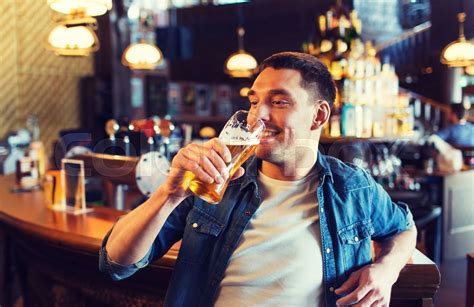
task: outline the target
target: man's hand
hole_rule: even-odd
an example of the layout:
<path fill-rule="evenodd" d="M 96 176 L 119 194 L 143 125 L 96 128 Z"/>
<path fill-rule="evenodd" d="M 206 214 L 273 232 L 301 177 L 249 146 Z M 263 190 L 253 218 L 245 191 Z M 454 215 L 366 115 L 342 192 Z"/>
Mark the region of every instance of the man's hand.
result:
<path fill-rule="evenodd" d="M 341 287 L 335 290 L 336 295 L 352 291 L 335 302 L 338 306 L 351 305 L 359 307 L 376 307 L 389 306 L 391 290 L 393 285 L 398 277 L 398 271 L 396 274 L 381 263 L 375 263 L 366 266 L 352 273 L 347 281 L 342 284 Z"/>
<path fill-rule="evenodd" d="M 188 197 L 191 193 L 188 188 L 189 183 L 185 180 L 187 171 L 193 173 L 197 179 L 207 183 L 221 183 L 228 178 L 229 172 L 227 165 L 232 159 L 229 149 L 218 138 L 214 138 L 202 144 L 191 143 L 178 151 L 171 164 L 170 171 L 166 180 L 160 188 L 167 192 L 168 195 L 183 198 Z M 244 169 L 240 167 L 231 179 L 233 180 L 241 177 L 244 173 Z"/>

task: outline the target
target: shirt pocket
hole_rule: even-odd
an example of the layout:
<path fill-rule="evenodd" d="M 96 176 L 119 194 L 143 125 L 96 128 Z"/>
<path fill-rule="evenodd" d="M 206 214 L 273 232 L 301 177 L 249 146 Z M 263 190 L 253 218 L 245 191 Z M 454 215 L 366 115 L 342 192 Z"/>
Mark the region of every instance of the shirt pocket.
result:
<path fill-rule="evenodd" d="M 365 221 L 360 221 L 344 227 L 338 231 L 338 235 L 341 246 L 344 269 L 345 272 L 349 273 L 361 267 L 370 263 L 372 258 L 371 237 L 374 233 L 374 229 L 370 220 Z"/>
<path fill-rule="evenodd" d="M 189 213 L 186 219 L 186 223 L 183 238 L 178 257 L 180 261 L 191 263 L 203 263 L 208 257 L 224 227 L 224 225 L 212 216 L 198 208 L 194 207 Z"/>

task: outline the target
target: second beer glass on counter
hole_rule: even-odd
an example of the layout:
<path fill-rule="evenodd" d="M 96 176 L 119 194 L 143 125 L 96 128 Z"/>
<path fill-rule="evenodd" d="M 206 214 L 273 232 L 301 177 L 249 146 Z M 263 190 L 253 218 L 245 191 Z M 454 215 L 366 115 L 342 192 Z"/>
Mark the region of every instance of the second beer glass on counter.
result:
<path fill-rule="evenodd" d="M 237 111 L 228 121 L 221 132 L 219 138 L 228 148 L 232 157 L 231 161 L 227 166 L 229 173 L 229 179 L 220 184 L 215 182 L 210 184 L 197 179 L 193 173 L 187 172 L 184 179 L 189 182 L 189 189 L 196 195 L 207 202 L 215 205 L 221 201 L 230 179 L 239 168 L 253 153 L 259 143 L 265 129 L 263 121 L 248 113 L 248 111 Z"/>

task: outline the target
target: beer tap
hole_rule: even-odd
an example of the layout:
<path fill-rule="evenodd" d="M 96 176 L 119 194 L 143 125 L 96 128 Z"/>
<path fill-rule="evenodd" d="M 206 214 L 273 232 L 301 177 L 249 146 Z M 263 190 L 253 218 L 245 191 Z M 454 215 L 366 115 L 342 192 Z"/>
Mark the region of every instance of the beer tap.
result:
<path fill-rule="evenodd" d="M 165 156 L 169 161 L 171 157 L 169 148 L 170 142 L 170 137 L 172 133 L 175 128 L 174 124 L 172 123 L 169 114 L 163 118 L 156 116 L 152 118 L 153 122 L 153 127 L 156 138 L 159 145 L 159 152 Z"/>
<path fill-rule="evenodd" d="M 148 148 L 147 152 L 151 152 L 155 151 L 155 142 L 153 136 L 149 136 L 147 139 Z"/>
<path fill-rule="evenodd" d="M 164 147 L 163 146 L 161 136 L 161 131 L 160 126 L 161 120 L 159 116 L 153 116 L 151 120 L 152 120 L 153 124 L 153 129 L 154 135 L 153 139 L 155 140 L 155 144 L 156 143 L 158 148 L 157 149 L 161 154 L 165 155 Z"/>
<path fill-rule="evenodd" d="M 115 154 L 115 150 L 117 143 L 116 135 L 120 129 L 120 127 L 118 123 L 115 119 L 111 119 L 106 122 L 105 128 L 105 132 L 107 133 L 109 143 L 107 147 L 108 147 L 111 154 Z"/>
<path fill-rule="evenodd" d="M 117 121 L 115 119 L 111 119 L 106 122 L 105 129 L 106 132 L 110 141 L 114 144 L 116 140 L 116 134 L 119 130 L 120 128 Z"/>
<path fill-rule="evenodd" d="M 171 158 L 170 149 L 169 151 L 170 139 L 171 135 L 173 132 L 175 128 L 174 124 L 171 121 L 171 117 L 167 114 L 164 119 L 160 121 L 160 128 L 164 149 L 164 153 L 167 159 L 170 160 Z"/>

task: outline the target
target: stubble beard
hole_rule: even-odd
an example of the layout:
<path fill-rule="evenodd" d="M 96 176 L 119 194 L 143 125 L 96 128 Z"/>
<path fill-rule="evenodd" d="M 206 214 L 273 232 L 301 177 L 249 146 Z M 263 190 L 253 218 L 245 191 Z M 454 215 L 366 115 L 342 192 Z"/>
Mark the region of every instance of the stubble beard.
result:
<path fill-rule="evenodd" d="M 318 141 L 311 139 L 299 139 L 291 142 L 291 144 L 283 144 L 279 142 L 271 146 L 257 147 L 256 151 L 256 155 L 259 159 L 283 168 L 285 176 L 293 176 L 302 171 L 305 172 L 310 170 L 313 166 L 313 162 L 317 155 L 318 145 Z"/>
<path fill-rule="evenodd" d="M 288 175 L 291 175 L 294 164 L 295 165 L 297 157 L 294 145 L 290 144 L 283 144 L 279 142 L 275 142 L 272 146 L 264 145 L 259 145 L 256 150 L 256 155 L 260 160 L 285 168 L 285 173 L 289 172 Z"/>

